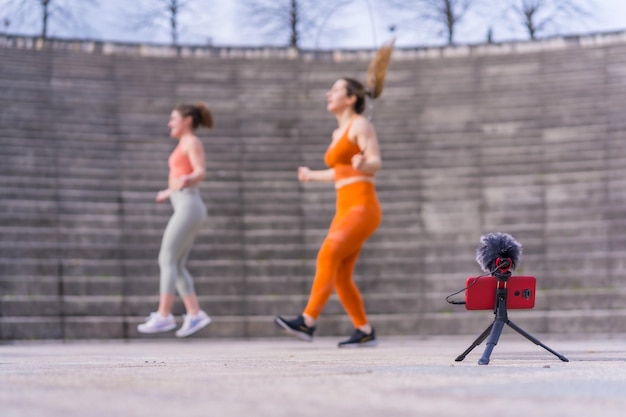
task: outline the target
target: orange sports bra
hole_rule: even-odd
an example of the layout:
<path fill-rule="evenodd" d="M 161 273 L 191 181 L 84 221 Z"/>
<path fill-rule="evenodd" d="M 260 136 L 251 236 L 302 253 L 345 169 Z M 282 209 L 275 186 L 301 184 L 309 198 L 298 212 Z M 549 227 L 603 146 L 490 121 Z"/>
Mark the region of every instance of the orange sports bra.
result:
<path fill-rule="evenodd" d="M 360 177 L 373 177 L 373 175 L 353 168 L 351 160 L 353 156 L 361 152 L 359 146 L 355 143 L 349 140 L 348 135 L 352 122 L 350 122 L 341 137 L 327 149 L 324 159 L 326 164 L 329 168 L 334 168 L 335 172 L 335 181 L 351 177 L 359 176 Z"/>
<path fill-rule="evenodd" d="M 176 179 L 184 175 L 191 174 L 193 171 L 193 167 L 189 158 L 185 153 L 180 143 L 172 152 L 168 160 L 169 172 L 169 179 Z"/>

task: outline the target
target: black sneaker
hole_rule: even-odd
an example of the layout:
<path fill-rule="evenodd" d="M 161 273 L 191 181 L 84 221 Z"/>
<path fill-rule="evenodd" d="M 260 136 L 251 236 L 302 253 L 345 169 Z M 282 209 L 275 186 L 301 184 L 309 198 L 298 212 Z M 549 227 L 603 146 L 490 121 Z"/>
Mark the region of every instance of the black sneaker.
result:
<path fill-rule="evenodd" d="M 279 316 L 275 317 L 274 322 L 286 332 L 297 337 L 302 340 L 312 342 L 313 338 L 313 334 L 315 330 L 315 327 L 310 327 L 306 325 L 303 316 L 299 315 L 298 317 L 292 320 L 287 320 Z"/>
<path fill-rule="evenodd" d="M 358 329 L 356 329 L 352 336 L 348 339 L 344 341 L 338 343 L 338 347 L 373 347 L 378 345 L 378 341 L 376 338 L 374 329 L 372 329 L 371 333 L 367 334 Z"/>

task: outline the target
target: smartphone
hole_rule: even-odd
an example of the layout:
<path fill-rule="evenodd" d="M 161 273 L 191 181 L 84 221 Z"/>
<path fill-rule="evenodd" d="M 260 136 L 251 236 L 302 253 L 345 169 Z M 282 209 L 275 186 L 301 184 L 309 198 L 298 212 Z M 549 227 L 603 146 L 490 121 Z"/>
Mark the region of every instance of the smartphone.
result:
<path fill-rule="evenodd" d="M 497 283 L 497 279 L 492 276 L 484 276 L 479 278 L 473 277 L 466 278 L 465 303 L 466 310 L 493 310 L 495 307 L 495 302 Z M 535 303 L 536 281 L 535 277 L 529 276 L 511 276 L 505 283 L 507 290 L 507 309 L 532 309 Z"/>

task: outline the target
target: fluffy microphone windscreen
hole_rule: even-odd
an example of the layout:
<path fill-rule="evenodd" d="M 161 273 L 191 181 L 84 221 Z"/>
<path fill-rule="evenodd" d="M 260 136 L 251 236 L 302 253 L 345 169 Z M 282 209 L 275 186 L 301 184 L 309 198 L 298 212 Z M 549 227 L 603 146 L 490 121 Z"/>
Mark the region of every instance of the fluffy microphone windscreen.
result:
<path fill-rule="evenodd" d="M 519 262 L 522 251 L 522 245 L 514 239 L 511 235 L 504 233 L 489 233 L 481 237 L 480 241 L 480 245 L 477 249 L 476 254 L 476 261 L 484 272 L 490 273 L 496 269 L 496 259 L 500 258 L 504 259 L 507 258 L 511 260 L 511 269 L 515 269 Z"/>

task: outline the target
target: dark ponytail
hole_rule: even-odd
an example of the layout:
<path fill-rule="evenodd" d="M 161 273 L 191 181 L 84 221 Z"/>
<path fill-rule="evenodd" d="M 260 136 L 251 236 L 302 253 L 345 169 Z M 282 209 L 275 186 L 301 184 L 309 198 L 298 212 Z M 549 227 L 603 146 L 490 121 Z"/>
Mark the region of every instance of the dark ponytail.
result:
<path fill-rule="evenodd" d="M 201 102 L 194 105 L 188 104 L 184 104 L 178 105 L 175 109 L 180 113 L 183 118 L 188 117 L 188 116 L 192 118 L 192 128 L 195 130 L 201 125 L 211 129 L 214 125 L 213 119 L 211 113 L 205 104 Z"/>

